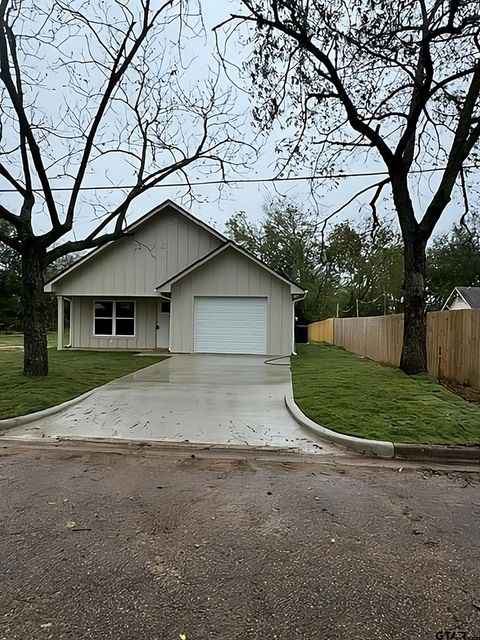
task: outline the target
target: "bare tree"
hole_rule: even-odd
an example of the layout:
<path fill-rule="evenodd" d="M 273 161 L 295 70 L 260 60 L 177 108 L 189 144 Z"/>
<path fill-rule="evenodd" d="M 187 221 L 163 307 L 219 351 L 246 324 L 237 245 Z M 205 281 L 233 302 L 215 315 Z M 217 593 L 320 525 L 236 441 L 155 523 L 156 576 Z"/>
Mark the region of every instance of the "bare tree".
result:
<path fill-rule="evenodd" d="M 400 367 L 410 375 L 426 371 L 426 245 L 457 187 L 468 212 L 468 166 L 476 163 L 480 133 L 480 12 L 478 0 L 351 0 L 239 0 L 244 10 L 232 16 L 216 29 L 242 29 L 252 53 L 248 67 L 257 95 L 255 116 L 266 128 L 279 121 L 293 135 L 287 137 L 283 146 L 285 165 L 313 157 L 314 167 L 326 171 L 360 158 L 367 162 L 381 163 L 387 176 L 367 187 L 372 193 L 371 207 L 374 217 L 383 191 L 389 187 L 402 233 L 404 252 L 404 340 Z M 418 193 L 420 188 L 429 192 L 428 201 L 420 207 Z M 431 183 L 421 180 L 425 171 L 435 170 Z"/>
<path fill-rule="evenodd" d="M 204 83 L 182 83 L 192 59 L 186 60 L 184 40 L 194 37 L 203 45 L 201 16 L 195 0 L 142 0 L 132 3 L 121 0 L 104 1 L 60 0 L 45 4 L 30 0 L 0 0 L 0 177 L 14 193 L 4 197 L 0 209 L 0 217 L 9 227 L 0 227 L 0 241 L 21 255 L 25 345 L 24 373 L 30 376 L 47 375 L 48 367 L 43 288 L 45 267 L 67 254 L 100 246 L 123 235 L 128 211 L 137 198 L 175 173 L 190 187 L 188 170 L 194 163 L 201 171 L 219 171 L 222 177 L 227 166 L 238 163 L 238 146 L 235 137 L 232 95 L 219 89 L 218 74 L 211 73 Z M 90 201 L 83 190 L 90 186 L 93 175 L 111 183 L 108 199 Z M 90 220 L 88 231 L 78 238 L 79 213 Z M 69 185 L 65 192 L 55 187 Z"/>

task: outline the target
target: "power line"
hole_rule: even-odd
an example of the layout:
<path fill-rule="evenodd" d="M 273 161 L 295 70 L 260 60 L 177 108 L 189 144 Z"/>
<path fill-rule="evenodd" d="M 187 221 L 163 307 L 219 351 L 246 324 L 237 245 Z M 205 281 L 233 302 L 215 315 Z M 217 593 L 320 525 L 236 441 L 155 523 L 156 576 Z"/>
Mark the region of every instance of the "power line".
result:
<path fill-rule="evenodd" d="M 377 172 L 340 173 L 334 174 L 319 174 L 296 176 L 257 178 L 246 178 L 200 181 L 169 183 L 159 183 L 148 188 L 176 188 L 215 185 L 227 185 L 283 182 L 289 182 L 322 179 L 337 179 L 367 177 L 374 177 L 389 176 L 388 172 L 384 171 Z M 94 186 L 84 186 L 80 187 L 79 191 L 113 190 L 132 189 L 137 185 L 96 185 Z M 434 168 L 413 170 L 408 174 L 423 174 L 444 171 L 447 167 L 438 167 Z M 71 192 L 73 187 L 51 187 L 51 191 L 56 192 Z M 16 188 L 8 188 L 6 189 L 0 189 L 0 193 L 17 193 Z M 43 188 L 33 188 L 32 192 L 42 192 Z M 472 166 L 468 166 L 463 169 L 474 169 L 477 167 Z"/>

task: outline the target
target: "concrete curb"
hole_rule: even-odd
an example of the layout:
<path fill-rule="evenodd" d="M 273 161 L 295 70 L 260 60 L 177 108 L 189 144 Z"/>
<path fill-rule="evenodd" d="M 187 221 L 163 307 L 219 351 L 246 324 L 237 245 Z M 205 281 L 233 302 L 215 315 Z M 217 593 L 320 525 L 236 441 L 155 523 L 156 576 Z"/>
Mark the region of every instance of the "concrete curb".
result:
<path fill-rule="evenodd" d="M 36 412 L 8 419 L 0 420 L 0 432 L 4 429 L 11 429 L 15 427 L 24 425 L 55 414 L 76 404 L 85 399 L 101 387 L 97 387 L 88 391 L 85 393 L 62 403 Z"/>
<path fill-rule="evenodd" d="M 292 397 L 285 395 L 285 401 L 286 407 L 294 419 L 301 425 L 312 431 L 322 438 L 361 453 L 383 458 L 394 458 L 395 454 L 393 442 L 370 440 L 346 435 L 336 432 L 317 424 L 305 415 L 297 405 Z"/>
<path fill-rule="evenodd" d="M 430 462 L 430 461 L 441 462 L 455 462 L 480 465 L 480 447 L 474 446 L 464 446 L 420 445 L 401 443 L 394 443 L 395 458 L 399 459 Z"/>
<path fill-rule="evenodd" d="M 309 429 L 322 438 L 358 452 L 384 458 L 393 458 L 401 460 L 409 460 L 421 462 L 431 462 L 448 463 L 454 462 L 480 465 L 480 447 L 437 445 L 422 445 L 371 440 L 345 435 L 321 426 L 310 419 L 303 413 L 291 396 L 285 396 L 285 403 L 292 417 L 301 425 Z"/>

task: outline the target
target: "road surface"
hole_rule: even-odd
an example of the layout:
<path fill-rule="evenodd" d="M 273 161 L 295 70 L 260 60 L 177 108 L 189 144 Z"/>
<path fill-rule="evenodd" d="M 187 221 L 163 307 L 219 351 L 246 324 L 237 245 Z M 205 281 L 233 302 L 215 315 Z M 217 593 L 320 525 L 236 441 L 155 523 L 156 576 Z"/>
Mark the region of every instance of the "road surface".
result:
<path fill-rule="evenodd" d="M 95 452 L 79 445 L 68 448 L 5 447 L 0 456 L 0 592 L 0 639 L 7 640 L 51 639 L 56 640 L 230 640 L 239 639 L 286 640 L 447 639 L 446 631 L 464 632 L 466 638 L 480 637 L 480 487 L 477 473 L 435 472 L 419 469 L 348 464 L 346 460 L 330 465 L 315 458 L 269 453 L 202 452 L 197 449 L 146 450 L 136 447 Z"/>

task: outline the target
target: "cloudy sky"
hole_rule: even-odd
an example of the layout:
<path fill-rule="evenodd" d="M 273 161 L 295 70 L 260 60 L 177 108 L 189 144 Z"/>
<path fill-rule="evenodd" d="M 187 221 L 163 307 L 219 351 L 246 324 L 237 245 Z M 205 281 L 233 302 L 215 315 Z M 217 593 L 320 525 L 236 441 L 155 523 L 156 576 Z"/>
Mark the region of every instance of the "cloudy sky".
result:
<path fill-rule="evenodd" d="M 236 64 L 228 66 L 228 76 L 221 70 L 218 85 L 220 91 L 233 91 L 233 110 L 239 117 L 239 137 L 256 148 L 258 156 L 242 172 L 227 171 L 227 177 L 233 180 L 245 180 L 250 181 L 222 187 L 218 184 L 202 185 L 197 183 L 219 180 L 219 174 L 193 169 L 188 173 L 194 190 L 195 201 L 191 200 L 185 188 L 171 185 L 184 181 L 181 175 L 173 176 L 159 188 L 155 188 L 137 200 L 131 207 L 128 219 L 130 223 L 166 198 L 172 198 L 190 209 L 193 214 L 214 225 L 222 231 L 226 220 L 235 212 L 242 210 L 253 220 L 260 219 L 264 205 L 274 197 L 283 197 L 295 200 L 303 207 L 316 210 L 320 218 L 326 216 L 352 197 L 356 192 L 379 179 L 362 176 L 345 178 L 338 181 L 325 181 L 318 185 L 313 198 L 310 181 L 304 180 L 269 182 L 268 179 L 276 175 L 278 158 L 275 153 L 275 146 L 281 131 L 273 130 L 269 137 L 260 136 L 252 123 L 250 110 L 255 98 L 241 68 L 248 54 L 240 41 L 240 35 L 237 31 L 229 40 L 227 58 Z M 231 11 L 238 10 L 238 0 L 204 0 L 201 5 L 205 30 L 203 35 L 184 37 L 181 55 L 181 81 L 183 90 L 187 93 L 202 87 L 219 68 L 212 28 L 226 19 Z M 108 155 L 108 161 L 98 162 L 90 168 L 86 181 L 88 185 L 112 185 L 112 190 L 83 192 L 75 234 L 79 239 L 91 228 L 95 221 L 88 203 L 93 199 L 99 199 L 107 211 L 119 195 L 118 186 L 131 182 L 126 165 L 113 155 Z M 64 67 L 55 66 L 48 57 L 38 61 L 42 84 L 38 91 L 36 87 L 31 88 L 35 101 L 46 114 L 58 115 L 58 105 L 69 100 L 70 79 Z M 157 55 L 162 59 L 163 71 L 179 67 L 177 56 L 178 24 L 174 23 L 163 30 L 164 41 Z M 421 211 L 438 179 L 437 174 L 431 174 L 419 183 L 413 194 L 417 210 Z M 383 166 L 373 158 L 366 163 L 363 159 L 354 160 L 342 167 L 344 172 L 351 174 L 383 171 Z M 338 220 L 346 217 L 356 220 L 368 214 L 368 195 L 357 199 L 339 216 Z M 446 230 L 458 217 L 459 203 L 455 200 L 450 206 L 438 230 Z M 65 151 L 65 142 L 57 139 L 51 143 L 51 153 L 59 158 Z M 78 57 L 83 41 L 73 39 L 69 45 L 72 57 Z M 55 186 L 70 188 L 71 178 L 60 174 L 55 180 Z M 290 171 L 290 177 L 310 175 L 310 168 L 306 166 Z M 46 230 L 47 218 L 39 214 L 37 224 L 40 231 Z M 101 82 L 101 78 L 87 76 L 85 82 Z M 188 137 L 190 124 L 186 118 L 183 133 Z M 4 193 L 4 201 L 14 204 L 14 197 Z M 384 214 L 391 213 L 388 199 L 383 206 Z M 59 203 L 66 194 L 58 192 L 57 196 Z"/>

